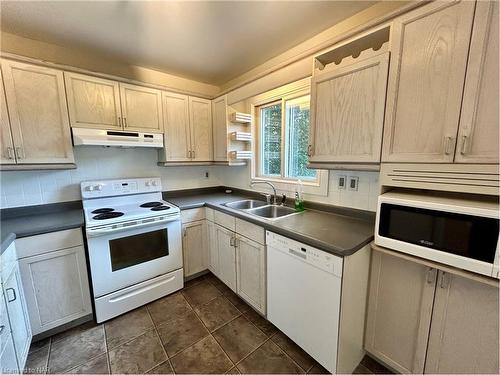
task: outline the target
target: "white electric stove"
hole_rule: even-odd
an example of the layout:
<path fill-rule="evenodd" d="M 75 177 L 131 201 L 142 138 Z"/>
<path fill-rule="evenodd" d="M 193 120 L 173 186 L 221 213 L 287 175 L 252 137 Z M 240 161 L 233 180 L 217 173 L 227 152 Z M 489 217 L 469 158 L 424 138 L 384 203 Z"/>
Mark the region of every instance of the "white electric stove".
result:
<path fill-rule="evenodd" d="M 80 183 L 86 226 L 92 284 L 93 289 L 97 322 L 102 322 L 183 288 L 182 249 L 180 212 L 179 208 L 162 200 L 162 187 L 160 178 L 135 178 L 131 179 L 89 181 Z"/>

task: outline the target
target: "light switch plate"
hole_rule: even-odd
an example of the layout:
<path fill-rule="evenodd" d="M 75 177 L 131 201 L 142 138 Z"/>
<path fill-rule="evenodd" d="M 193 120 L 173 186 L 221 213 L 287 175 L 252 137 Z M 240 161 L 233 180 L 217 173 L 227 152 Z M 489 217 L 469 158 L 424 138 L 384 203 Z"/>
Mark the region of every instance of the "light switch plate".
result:
<path fill-rule="evenodd" d="M 348 187 L 348 189 L 352 191 L 356 191 L 358 190 L 359 178 L 360 177 L 357 177 L 349 176 Z"/>
<path fill-rule="evenodd" d="M 343 190 L 346 189 L 347 179 L 348 178 L 344 175 L 340 175 L 338 179 L 338 188 L 339 190 Z"/>

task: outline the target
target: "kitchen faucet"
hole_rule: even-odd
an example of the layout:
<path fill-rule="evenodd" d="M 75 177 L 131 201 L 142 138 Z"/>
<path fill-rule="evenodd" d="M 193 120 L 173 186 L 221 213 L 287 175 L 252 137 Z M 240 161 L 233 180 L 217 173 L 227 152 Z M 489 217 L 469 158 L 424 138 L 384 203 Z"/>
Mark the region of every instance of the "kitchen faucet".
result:
<path fill-rule="evenodd" d="M 267 181 L 254 181 L 256 182 L 252 182 L 251 184 L 252 188 L 255 184 L 266 184 L 270 186 L 273 190 L 274 193 L 272 197 L 270 197 L 270 195 L 266 193 L 260 193 L 265 196 L 268 204 L 276 204 L 276 198 L 277 194 L 275 186 L 271 183 Z"/>

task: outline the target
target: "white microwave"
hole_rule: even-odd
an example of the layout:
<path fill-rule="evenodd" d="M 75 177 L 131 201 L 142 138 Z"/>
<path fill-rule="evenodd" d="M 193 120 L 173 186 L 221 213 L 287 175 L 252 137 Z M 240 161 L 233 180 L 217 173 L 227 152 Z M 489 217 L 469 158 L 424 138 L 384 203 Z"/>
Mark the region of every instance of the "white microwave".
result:
<path fill-rule="evenodd" d="M 384 247 L 491 277 L 500 278 L 499 224 L 500 220 L 498 199 L 494 197 L 481 197 L 470 199 L 450 194 L 430 192 L 405 192 L 394 190 L 379 196 L 376 219 L 375 236 L 375 244 Z"/>

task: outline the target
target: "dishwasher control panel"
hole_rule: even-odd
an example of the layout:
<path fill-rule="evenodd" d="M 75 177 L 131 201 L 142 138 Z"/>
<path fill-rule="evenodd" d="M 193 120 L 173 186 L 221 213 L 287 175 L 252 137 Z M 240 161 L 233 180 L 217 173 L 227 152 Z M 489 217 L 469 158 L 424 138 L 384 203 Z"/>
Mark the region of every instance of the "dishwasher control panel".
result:
<path fill-rule="evenodd" d="M 267 246 L 279 251 L 286 253 L 327 272 L 331 273 L 339 277 L 342 277 L 342 272 L 343 258 L 301 243 L 283 236 L 276 234 L 272 232 L 266 231 L 266 242 Z"/>

